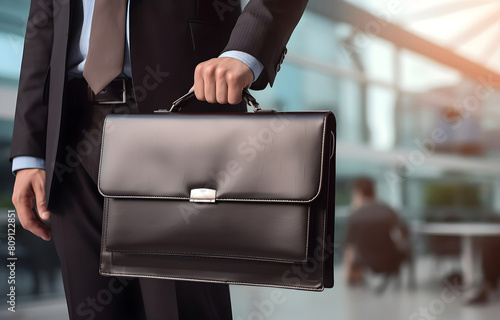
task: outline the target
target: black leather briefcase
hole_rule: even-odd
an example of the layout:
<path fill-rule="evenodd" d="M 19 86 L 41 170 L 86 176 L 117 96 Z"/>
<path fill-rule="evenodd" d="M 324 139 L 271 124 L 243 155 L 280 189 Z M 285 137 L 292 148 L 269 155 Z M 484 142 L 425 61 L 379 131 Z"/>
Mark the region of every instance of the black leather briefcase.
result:
<path fill-rule="evenodd" d="M 175 102 L 171 111 L 147 115 L 110 115 L 105 119 L 99 176 L 99 190 L 105 198 L 100 269 L 102 275 L 161 278 L 179 280 L 267 286 L 320 291 L 333 285 L 333 245 L 335 178 L 335 118 L 331 112 L 276 112 L 260 110 L 254 99 L 245 92 L 244 98 L 254 107 L 254 113 L 194 114 L 175 112 L 186 100 L 186 96 Z"/>

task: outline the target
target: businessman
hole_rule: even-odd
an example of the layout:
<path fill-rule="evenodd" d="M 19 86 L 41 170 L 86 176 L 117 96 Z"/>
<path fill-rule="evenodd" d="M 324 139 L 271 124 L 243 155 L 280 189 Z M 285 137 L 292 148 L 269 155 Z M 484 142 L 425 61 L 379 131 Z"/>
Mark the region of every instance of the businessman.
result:
<path fill-rule="evenodd" d="M 23 227 L 48 242 L 53 237 L 60 261 L 70 319 L 232 319 L 228 285 L 149 279 L 103 277 L 98 274 L 103 200 L 96 187 L 101 133 L 104 117 L 111 113 L 149 113 L 170 103 L 193 87 L 198 101 L 186 107 L 186 112 L 241 112 L 246 110 L 241 101 L 242 88 L 262 89 L 273 82 L 286 53 L 285 45 L 305 8 L 307 0 L 250 0 L 242 13 L 240 0 L 32 0 L 29 14 L 19 86 L 11 153 L 10 157 L 16 178 L 12 199 Z"/>

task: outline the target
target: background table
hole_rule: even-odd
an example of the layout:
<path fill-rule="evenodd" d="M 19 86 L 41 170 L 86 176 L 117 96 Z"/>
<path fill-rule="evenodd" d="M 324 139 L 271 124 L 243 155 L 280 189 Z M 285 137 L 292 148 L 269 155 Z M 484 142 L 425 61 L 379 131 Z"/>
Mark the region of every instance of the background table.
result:
<path fill-rule="evenodd" d="M 480 260 L 480 247 L 475 252 L 474 247 L 474 237 L 500 236 L 500 223 L 495 223 L 452 222 L 448 223 L 420 223 L 412 225 L 412 232 L 438 236 L 457 236 L 461 238 L 461 261 L 463 276 L 463 283 L 466 288 L 471 288 L 474 282 L 474 266 L 475 260 Z"/>

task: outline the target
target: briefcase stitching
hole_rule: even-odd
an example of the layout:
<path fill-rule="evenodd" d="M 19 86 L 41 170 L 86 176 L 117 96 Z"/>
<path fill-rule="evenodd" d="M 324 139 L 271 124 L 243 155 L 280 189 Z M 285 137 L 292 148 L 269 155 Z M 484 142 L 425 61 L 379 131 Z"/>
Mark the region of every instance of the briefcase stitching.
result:
<path fill-rule="evenodd" d="M 292 289 L 302 289 L 310 291 L 323 291 L 324 287 L 322 284 L 319 288 L 304 286 L 295 286 L 279 284 L 271 283 L 244 282 L 232 281 L 226 281 L 197 278 L 174 277 L 164 276 L 151 275 L 147 274 L 136 274 L 113 272 L 101 272 L 102 275 L 115 276 L 119 276 L 142 277 L 149 278 L 166 279 L 173 280 L 190 281 L 201 282 L 220 283 L 229 284 L 246 285 L 255 286 L 272 287 L 276 287 Z"/>

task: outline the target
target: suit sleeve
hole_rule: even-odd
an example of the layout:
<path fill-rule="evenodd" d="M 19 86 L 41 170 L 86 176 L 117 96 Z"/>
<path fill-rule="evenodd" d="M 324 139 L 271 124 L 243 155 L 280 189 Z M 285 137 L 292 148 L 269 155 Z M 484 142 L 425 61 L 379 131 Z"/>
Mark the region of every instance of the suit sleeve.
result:
<path fill-rule="evenodd" d="M 251 55 L 263 64 L 264 69 L 260 76 L 252 85 L 252 89 L 262 89 L 266 87 L 268 83 L 272 85 L 286 53 L 286 45 L 294 29 L 301 17 L 308 1 L 306 0 L 251 0 L 247 5 L 241 14 L 232 32 L 228 43 L 223 52 L 233 50 L 243 51 Z"/>
<path fill-rule="evenodd" d="M 44 98 L 45 83 L 48 78 L 53 39 L 53 13 L 52 0 L 32 0 L 27 24 L 17 100 L 11 149 L 10 160 L 18 156 L 29 156 L 45 159 L 45 154 L 48 106 Z"/>

